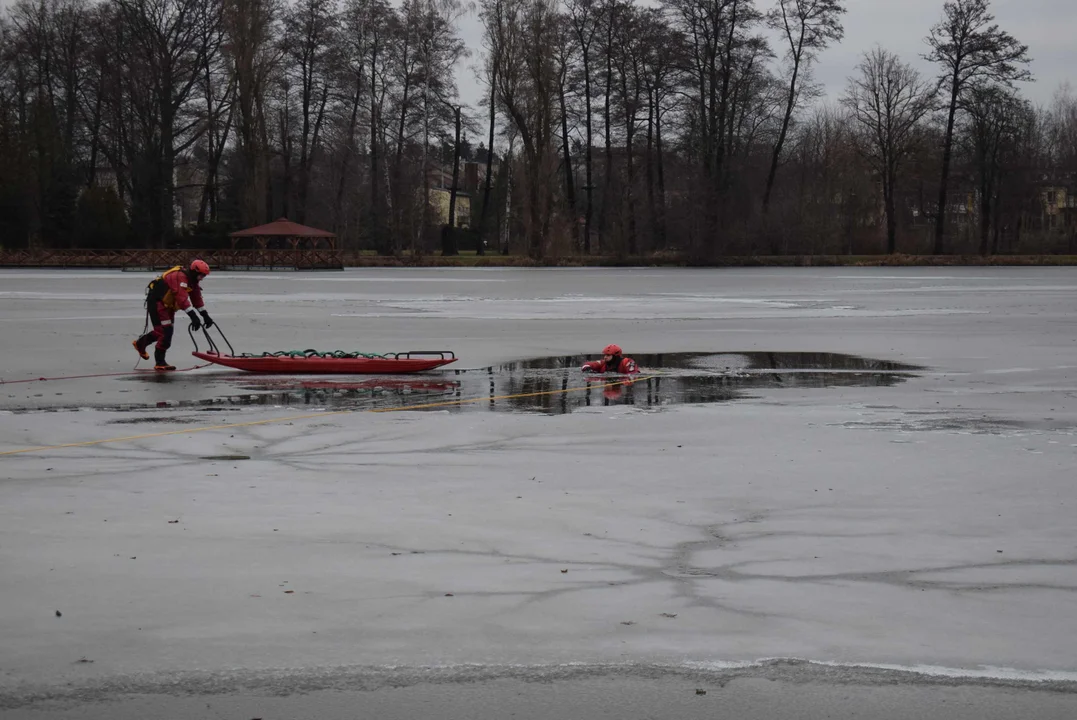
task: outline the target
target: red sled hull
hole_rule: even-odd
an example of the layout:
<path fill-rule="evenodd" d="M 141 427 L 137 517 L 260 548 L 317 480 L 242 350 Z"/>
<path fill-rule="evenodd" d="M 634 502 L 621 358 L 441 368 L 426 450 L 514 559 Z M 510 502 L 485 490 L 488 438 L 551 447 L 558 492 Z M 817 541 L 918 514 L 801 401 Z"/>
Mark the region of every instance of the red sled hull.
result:
<path fill-rule="evenodd" d="M 284 356 L 240 357 L 213 353 L 193 352 L 195 357 L 208 362 L 244 371 L 269 374 L 401 374 L 418 372 L 443 366 L 456 361 L 456 357 L 408 357 L 405 353 L 395 356 L 374 358 L 362 357 L 351 358 Z"/>

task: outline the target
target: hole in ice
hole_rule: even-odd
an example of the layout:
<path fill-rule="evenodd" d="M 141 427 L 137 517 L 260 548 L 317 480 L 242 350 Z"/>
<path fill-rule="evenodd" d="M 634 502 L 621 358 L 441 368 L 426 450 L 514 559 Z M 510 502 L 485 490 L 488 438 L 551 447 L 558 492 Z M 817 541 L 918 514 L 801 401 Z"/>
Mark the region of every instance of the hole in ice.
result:
<path fill-rule="evenodd" d="M 320 376 L 275 377 L 246 375 L 204 376 L 208 381 L 224 385 L 214 397 L 180 403 L 206 408 L 225 406 L 304 406 L 320 408 L 369 410 L 407 407 L 422 410 L 566 413 L 589 406 L 628 405 L 651 408 L 682 404 L 718 403 L 747 397 L 754 391 L 773 388 L 884 387 L 907 381 L 922 367 L 884 360 L 832 353 L 761 352 L 707 353 L 632 354 L 643 371 L 636 377 L 582 374 L 580 365 L 594 356 L 560 356 L 525 359 L 476 369 L 444 371 L 419 375 L 366 377 Z"/>

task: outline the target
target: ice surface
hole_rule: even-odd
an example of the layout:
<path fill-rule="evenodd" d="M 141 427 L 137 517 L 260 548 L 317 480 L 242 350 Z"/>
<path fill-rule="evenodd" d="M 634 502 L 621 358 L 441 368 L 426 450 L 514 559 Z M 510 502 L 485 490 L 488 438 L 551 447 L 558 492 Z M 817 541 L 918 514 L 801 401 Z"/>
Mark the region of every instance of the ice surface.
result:
<path fill-rule="evenodd" d="M 662 352 L 840 352 L 928 367 L 897 386 L 763 389 L 733 403 L 654 410 L 613 407 L 553 416 L 439 412 L 313 414 L 312 408 L 226 407 L 210 413 L 152 405 L 183 401 L 216 376 L 209 368 L 146 383 L 128 375 L 0 385 L 0 410 L 39 408 L 0 415 L 0 451 L 137 436 L 113 442 L 0 457 L 0 695 L 146 674 L 313 669 L 357 665 L 629 663 L 747 667 L 763 658 L 798 658 L 842 667 L 915 668 L 962 676 L 1074 682 L 1077 627 L 1077 268 L 755 270 L 363 270 L 336 274 L 215 272 L 204 284 L 209 307 L 240 352 L 307 347 L 365 351 L 452 348 L 466 369 L 531 357 L 596 353 L 607 342 L 619 342 L 629 355 Z M 1 379 L 125 373 L 135 364 L 130 342 L 142 328 L 140 297 L 150 273 L 0 271 Z M 181 328 L 169 359 L 184 368 L 190 341 Z M 279 420 L 201 432 L 199 427 Z M 127 403 L 140 412 L 103 411 Z"/>

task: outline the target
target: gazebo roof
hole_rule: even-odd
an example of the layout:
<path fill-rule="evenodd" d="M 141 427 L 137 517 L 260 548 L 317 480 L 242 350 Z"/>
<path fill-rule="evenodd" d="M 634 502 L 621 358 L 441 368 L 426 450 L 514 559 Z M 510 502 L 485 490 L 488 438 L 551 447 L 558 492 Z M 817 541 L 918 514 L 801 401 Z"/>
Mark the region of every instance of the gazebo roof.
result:
<path fill-rule="evenodd" d="M 272 236 L 295 237 L 333 238 L 337 236 L 333 233 L 292 222 L 282 217 L 275 221 L 267 224 L 230 233 L 230 237 L 236 238 L 247 237 L 263 237 Z"/>

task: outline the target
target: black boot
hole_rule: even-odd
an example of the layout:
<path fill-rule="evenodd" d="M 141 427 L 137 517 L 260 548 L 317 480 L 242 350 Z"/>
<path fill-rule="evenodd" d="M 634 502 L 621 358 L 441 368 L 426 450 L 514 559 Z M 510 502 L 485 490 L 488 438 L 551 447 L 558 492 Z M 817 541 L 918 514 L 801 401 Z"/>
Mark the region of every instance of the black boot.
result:
<path fill-rule="evenodd" d="M 163 350 L 159 348 L 155 348 L 155 370 L 160 371 L 172 371 L 176 370 L 176 367 L 168 364 L 165 359 L 166 350 Z"/>

